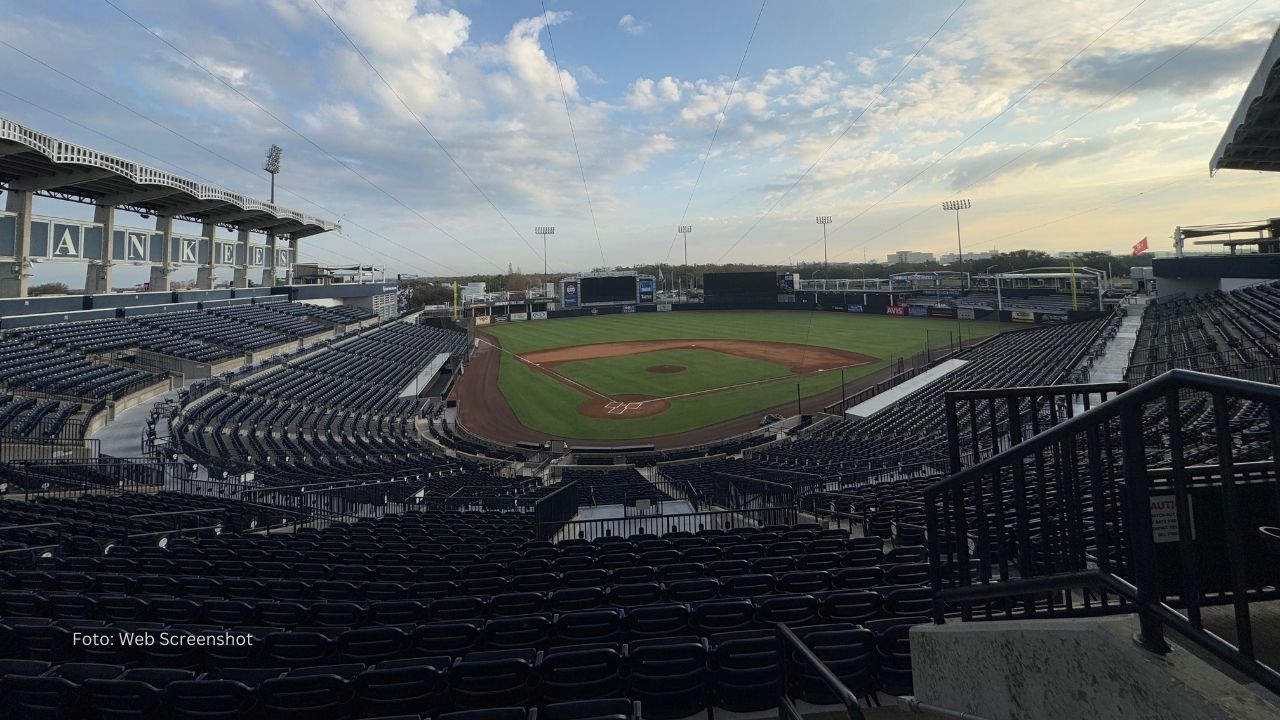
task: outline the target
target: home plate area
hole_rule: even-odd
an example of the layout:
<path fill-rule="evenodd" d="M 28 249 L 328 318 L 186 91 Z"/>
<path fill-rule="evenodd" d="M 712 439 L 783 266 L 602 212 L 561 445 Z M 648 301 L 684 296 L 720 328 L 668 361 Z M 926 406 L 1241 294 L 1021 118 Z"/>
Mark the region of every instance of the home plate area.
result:
<path fill-rule="evenodd" d="M 638 410 L 643 406 L 644 402 L 633 402 L 611 401 L 604 405 L 609 415 L 619 415 L 624 414 L 629 411 Z"/>

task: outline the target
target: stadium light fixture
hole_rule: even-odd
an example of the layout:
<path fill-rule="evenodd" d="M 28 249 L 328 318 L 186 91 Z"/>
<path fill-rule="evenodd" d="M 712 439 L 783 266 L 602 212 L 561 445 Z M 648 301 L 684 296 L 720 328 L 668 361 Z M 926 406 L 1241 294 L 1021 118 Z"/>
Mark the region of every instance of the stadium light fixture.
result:
<path fill-rule="evenodd" d="M 556 230 L 554 226 L 535 226 L 534 233 L 542 236 L 543 240 L 544 250 L 543 254 L 544 264 L 543 282 L 546 283 L 548 273 L 547 266 L 547 235 L 554 235 Z"/>
<path fill-rule="evenodd" d="M 271 175 L 271 181 L 270 200 L 273 205 L 275 202 L 275 176 L 280 172 L 282 153 L 282 148 L 276 144 L 272 144 L 268 149 L 266 158 L 263 169 Z"/>
<path fill-rule="evenodd" d="M 687 235 L 693 230 L 692 225 L 680 225 L 676 231 L 683 236 L 683 240 L 684 260 L 683 264 L 685 267 L 687 273 L 688 271 Z M 692 281 L 690 277 L 690 285 L 692 285 Z"/>
<path fill-rule="evenodd" d="M 952 211 L 955 213 L 957 234 L 958 264 L 960 271 L 963 273 L 963 251 L 962 246 L 960 228 L 960 211 L 969 209 L 972 202 L 968 199 L 959 199 L 957 200 L 944 201 L 941 206 L 944 211 Z M 961 332 L 962 326 L 960 320 L 958 306 L 956 312 L 958 340 L 961 348 L 963 348 L 963 340 Z M 962 285 L 961 290 L 963 293 L 964 287 L 963 274 L 962 274 L 961 279 Z"/>
<path fill-rule="evenodd" d="M 832 223 L 832 216 L 828 215 L 816 216 L 816 223 L 821 225 L 823 230 L 824 263 L 823 267 L 825 279 L 829 279 L 828 252 L 827 249 L 827 225 Z M 825 282 L 824 287 L 825 290 Z"/>

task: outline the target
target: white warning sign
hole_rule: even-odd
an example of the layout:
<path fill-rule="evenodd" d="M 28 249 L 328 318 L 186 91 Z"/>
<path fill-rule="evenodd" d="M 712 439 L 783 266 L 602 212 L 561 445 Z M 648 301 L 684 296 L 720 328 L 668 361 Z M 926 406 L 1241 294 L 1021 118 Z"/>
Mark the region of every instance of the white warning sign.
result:
<path fill-rule="evenodd" d="M 1177 498 L 1173 495 L 1153 495 L 1149 499 L 1152 530 L 1154 543 L 1161 543 L 1178 542 L 1180 538 L 1177 513 Z"/>

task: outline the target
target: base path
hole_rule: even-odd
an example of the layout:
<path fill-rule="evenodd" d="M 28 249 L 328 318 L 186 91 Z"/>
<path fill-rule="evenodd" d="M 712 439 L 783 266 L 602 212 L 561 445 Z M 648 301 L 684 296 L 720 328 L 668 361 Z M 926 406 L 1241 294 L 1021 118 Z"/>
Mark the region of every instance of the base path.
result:
<path fill-rule="evenodd" d="M 855 367 L 875 362 L 875 358 L 857 353 L 826 347 L 778 342 L 708 339 L 630 341 L 582 345 L 527 352 L 518 356 L 527 362 L 551 368 L 562 363 L 633 355 L 650 352 L 680 349 L 708 350 L 786 366 L 795 374 L 805 374 L 818 371 Z"/>

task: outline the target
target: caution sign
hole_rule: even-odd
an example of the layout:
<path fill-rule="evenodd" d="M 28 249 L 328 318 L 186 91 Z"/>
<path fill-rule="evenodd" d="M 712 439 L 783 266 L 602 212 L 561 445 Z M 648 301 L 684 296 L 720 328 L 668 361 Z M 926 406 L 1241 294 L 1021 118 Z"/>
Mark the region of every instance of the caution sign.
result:
<path fill-rule="evenodd" d="M 1173 495 L 1153 495 L 1149 499 L 1153 539 L 1153 543 L 1162 543 L 1179 542 L 1180 536 L 1177 513 L 1177 498 Z"/>

